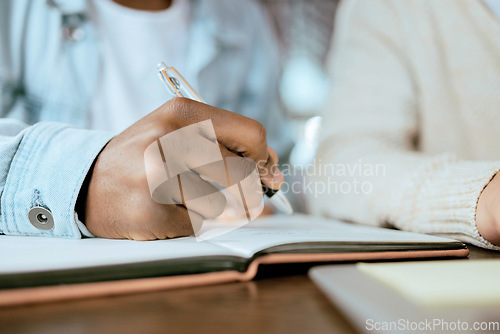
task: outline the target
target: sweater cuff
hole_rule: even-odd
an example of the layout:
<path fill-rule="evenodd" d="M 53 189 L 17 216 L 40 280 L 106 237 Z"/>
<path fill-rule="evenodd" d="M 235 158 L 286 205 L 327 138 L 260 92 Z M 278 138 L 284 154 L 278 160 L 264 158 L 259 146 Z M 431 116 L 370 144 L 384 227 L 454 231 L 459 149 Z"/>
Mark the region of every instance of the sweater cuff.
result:
<path fill-rule="evenodd" d="M 9 235 L 27 235 L 81 238 L 81 234 L 75 213 L 75 206 L 80 189 L 93 162 L 102 149 L 113 136 L 108 133 L 72 128 L 66 125 L 57 123 L 42 122 L 30 127 L 26 132 L 11 163 L 1 200 L 1 210 L 0 231 Z"/>
<path fill-rule="evenodd" d="M 478 231 L 475 220 L 477 205 L 480 196 L 483 190 L 500 169 L 500 162 L 464 161 L 446 164 L 432 173 L 430 178 L 420 175 L 416 193 L 413 201 L 408 201 L 412 205 L 409 209 L 410 226 L 402 227 L 425 233 L 438 234 L 460 240 L 484 248 L 500 250 L 500 247 L 485 240 Z"/>

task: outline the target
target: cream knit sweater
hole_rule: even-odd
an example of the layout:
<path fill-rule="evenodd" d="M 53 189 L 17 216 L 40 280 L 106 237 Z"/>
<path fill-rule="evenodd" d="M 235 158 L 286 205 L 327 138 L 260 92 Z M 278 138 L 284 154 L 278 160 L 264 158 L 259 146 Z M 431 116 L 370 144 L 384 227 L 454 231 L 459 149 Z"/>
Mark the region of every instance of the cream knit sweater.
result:
<path fill-rule="evenodd" d="M 482 238 L 475 224 L 476 206 L 480 193 L 500 168 L 500 22 L 480 0 L 354 0 L 343 2 L 338 14 L 333 49 L 331 54 L 332 88 L 324 113 L 323 133 L 317 156 L 317 164 L 329 164 L 327 176 L 317 174 L 312 180 L 332 185 L 327 195 L 318 192 L 310 194 L 312 212 L 365 224 L 390 225 L 406 230 L 447 236 L 487 248 L 500 249 Z"/>

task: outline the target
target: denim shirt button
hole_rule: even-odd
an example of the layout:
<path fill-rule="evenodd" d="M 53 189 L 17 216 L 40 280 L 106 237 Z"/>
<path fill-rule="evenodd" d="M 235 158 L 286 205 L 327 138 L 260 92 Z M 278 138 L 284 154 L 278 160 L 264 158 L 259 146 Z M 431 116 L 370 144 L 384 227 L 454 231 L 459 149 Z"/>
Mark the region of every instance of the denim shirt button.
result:
<path fill-rule="evenodd" d="M 51 211 L 45 208 L 36 206 L 30 209 L 28 215 L 29 220 L 32 225 L 39 230 L 43 230 L 46 231 L 54 229 L 54 220 Z"/>

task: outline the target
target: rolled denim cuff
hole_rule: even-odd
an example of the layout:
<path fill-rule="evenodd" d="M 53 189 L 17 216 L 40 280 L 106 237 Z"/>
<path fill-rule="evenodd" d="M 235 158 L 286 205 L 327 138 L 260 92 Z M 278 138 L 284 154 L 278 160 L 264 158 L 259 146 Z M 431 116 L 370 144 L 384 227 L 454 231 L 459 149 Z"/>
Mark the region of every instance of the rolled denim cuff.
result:
<path fill-rule="evenodd" d="M 79 192 L 87 174 L 94 160 L 102 149 L 113 136 L 109 133 L 73 128 L 63 124 L 47 122 L 41 122 L 27 129 L 13 158 L 7 177 L 1 200 L 0 232 L 9 235 L 21 235 L 81 238 L 81 234 L 75 213 L 75 207 Z"/>

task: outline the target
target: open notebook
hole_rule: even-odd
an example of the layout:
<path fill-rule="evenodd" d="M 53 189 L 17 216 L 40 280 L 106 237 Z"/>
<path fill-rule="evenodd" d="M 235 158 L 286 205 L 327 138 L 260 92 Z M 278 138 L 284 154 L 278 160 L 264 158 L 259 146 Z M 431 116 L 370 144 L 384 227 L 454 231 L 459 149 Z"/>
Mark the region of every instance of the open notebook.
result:
<path fill-rule="evenodd" d="M 251 280 L 256 274 L 259 264 L 311 262 L 351 261 L 368 260 L 437 257 L 464 257 L 468 255 L 467 247 L 458 241 L 432 236 L 350 224 L 311 216 L 297 215 L 292 217 L 278 216 L 257 220 L 237 229 L 204 241 L 191 237 L 157 241 L 140 242 L 125 240 L 111 240 L 94 238 L 77 240 L 35 237 L 0 236 L 0 254 L 4 254 L 0 263 L 0 306 L 103 295 L 108 295 L 234 281 Z"/>

